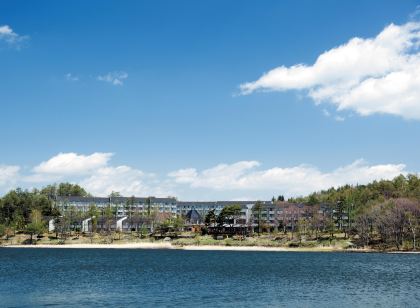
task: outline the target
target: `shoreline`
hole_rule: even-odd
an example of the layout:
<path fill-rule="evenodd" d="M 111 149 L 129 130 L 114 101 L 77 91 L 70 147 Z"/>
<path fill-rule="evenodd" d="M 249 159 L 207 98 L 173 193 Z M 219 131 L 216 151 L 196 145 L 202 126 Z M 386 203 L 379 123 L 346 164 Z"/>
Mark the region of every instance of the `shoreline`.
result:
<path fill-rule="evenodd" d="M 274 252 L 337 252 L 360 253 L 399 253 L 418 254 L 420 251 L 382 251 L 364 248 L 358 249 L 345 249 L 334 247 L 315 247 L 307 248 L 303 247 L 299 248 L 289 247 L 277 247 L 255 246 L 241 246 L 195 245 L 173 245 L 170 243 L 126 243 L 124 244 L 75 244 L 53 245 L 48 244 L 30 245 L 2 245 L 0 248 L 24 248 L 47 249 L 155 249 L 176 250 L 199 251 L 245 251 Z"/>

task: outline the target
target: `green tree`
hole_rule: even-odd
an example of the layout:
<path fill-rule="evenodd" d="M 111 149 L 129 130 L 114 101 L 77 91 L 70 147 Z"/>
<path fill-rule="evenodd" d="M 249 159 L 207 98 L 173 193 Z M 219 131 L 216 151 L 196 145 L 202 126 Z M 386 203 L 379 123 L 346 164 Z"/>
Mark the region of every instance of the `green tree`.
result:
<path fill-rule="evenodd" d="M 27 225 L 26 229 L 26 233 L 30 234 L 30 242 L 32 245 L 33 241 L 33 237 L 34 235 L 38 235 L 44 232 L 45 230 L 45 225 L 43 221 L 42 220 L 42 216 L 41 211 L 37 210 L 33 210 L 31 213 L 31 222 Z"/>
<path fill-rule="evenodd" d="M 179 216 L 178 216 L 173 219 L 173 226 L 175 229 L 176 230 L 181 230 L 184 226 L 185 225 L 185 221 L 183 217 Z"/>
<path fill-rule="evenodd" d="M 114 214 L 115 212 L 113 208 L 109 205 L 109 206 L 105 208 L 104 215 L 106 223 L 106 226 L 109 234 L 111 231 L 111 226 L 114 220 L 115 214 Z"/>
<path fill-rule="evenodd" d="M 116 191 L 112 191 L 110 195 L 108 196 L 111 197 L 121 197 L 121 194 L 120 193 Z"/>
<path fill-rule="evenodd" d="M 51 202 L 46 196 L 42 194 L 37 190 L 29 191 L 18 188 L 9 192 L 1 199 L 0 204 L 0 222 L 10 225 L 13 221 L 18 213 L 24 219 L 25 223 L 30 220 L 30 215 L 31 211 L 35 209 L 40 210 L 43 215 L 47 216 L 51 216 L 53 211 Z"/>
<path fill-rule="evenodd" d="M 253 207 L 252 209 L 253 215 L 256 218 L 258 227 L 258 236 L 262 231 L 262 214 L 263 206 L 261 201 L 257 201 Z"/>
<path fill-rule="evenodd" d="M 58 194 L 58 188 L 56 184 L 52 184 L 54 185 L 48 185 L 45 187 L 41 189 L 40 193 L 52 199 L 56 197 Z"/>
<path fill-rule="evenodd" d="M 92 228 L 92 236 L 94 232 L 95 234 L 97 230 L 97 224 L 99 213 L 99 211 L 96 205 L 95 204 L 91 204 L 89 207 L 88 214 L 88 218 L 91 218 Z"/>
<path fill-rule="evenodd" d="M 60 196 L 79 196 L 84 197 L 88 196 L 88 193 L 80 186 L 76 184 L 66 183 L 60 183 L 58 186 L 57 191 L 57 195 Z"/>
<path fill-rule="evenodd" d="M 207 226 L 211 226 L 216 224 L 217 220 L 217 217 L 215 213 L 215 209 L 211 209 L 206 215 L 205 218 L 205 223 Z"/>
<path fill-rule="evenodd" d="M 217 218 L 218 224 L 222 225 L 225 223 L 229 224 L 232 226 L 240 215 L 241 211 L 241 206 L 239 205 L 228 205 L 230 206 L 225 206 L 220 213 Z"/>
<path fill-rule="evenodd" d="M 308 204 L 311 205 L 315 205 L 319 203 L 319 201 L 317 197 L 316 193 L 314 193 L 310 195 L 308 199 Z"/>
<path fill-rule="evenodd" d="M 130 196 L 132 197 L 128 198 L 124 207 L 125 211 L 125 214 L 128 215 L 128 220 L 130 223 L 131 226 L 133 222 L 133 209 L 135 202 L 135 198 L 134 196 Z"/>
<path fill-rule="evenodd" d="M 147 216 L 150 216 L 151 214 L 151 197 L 147 197 L 145 201 L 147 209 Z"/>
<path fill-rule="evenodd" d="M 15 230 L 20 231 L 24 229 L 25 227 L 25 220 L 22 213 L 20 209 L 19 209 L 15 211 L 13 217 L 12 224 L 15 229 Z"/>

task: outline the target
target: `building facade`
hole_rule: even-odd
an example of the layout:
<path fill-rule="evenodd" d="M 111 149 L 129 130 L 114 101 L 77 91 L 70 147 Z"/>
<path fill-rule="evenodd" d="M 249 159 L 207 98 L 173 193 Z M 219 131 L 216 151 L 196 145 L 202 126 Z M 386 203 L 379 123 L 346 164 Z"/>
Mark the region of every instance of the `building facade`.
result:
<path fill-rule="evenodd" d="M 147 197 L 92 197 L 60 196 L 56 198 L 54 203 L 56 208 L 63 212 L 69 211 L 70 209 L 74 208 L 82 212 L 87 213 L 94 205 L 98 211 L 102 211 L 109 207 L 115 212 L 116 217 L 121 218 L 125 216 L 129 216 L 135 214 L 149 214 L 153 212 L 158 213 L 170 213 L 174 215 L 178 214 L 176 198 L 172 197 L 165 198 Z"/>
<path fill-rule="evenodd" d="M 241 205 L 241 217 L 249 221 L 251 217 L 252 208 L 257 201 L 196 201 L 192 202 L 180 201 L 173 197 L 164 198 L 148 197 L 76 197 L 72 196 L 66 197 L 60 196 L 55 199 L 54 205 L 61 211 L 66 212 L 73 208 L 85 213 L 89 212 L 89 209 L 94 206 L 100 211 L 110 207 L 115 211 L 116 217 L 132 216 L 135 214 L 169 213 L 175 216 L 185 216 L 189 211 L 194 210 L 198 212 L 203 218 L 210 210 L 214 210 L 216 215 L 219 215 L 223 208 L 230 205 Z M 273 203 L 270 201 L 266 201 L 263 204 Z"/>
<path fill-rule="evenodd" d="M 297 228 L 299 224 L 311 221 L 311 223 L 318 222 L 321 229 L 328 218 L 331 218 L 333 213 L 331 206 L 325 204 L 311 205 L 300 203 L 261 201 L 256 205 L 258 201 L 179 201 L 174 197 L 163 198 L 149 197 L 68 197 L 57 197 L 54 204 L 63 213 L 74 209 L 86 214 L 83 216 L 87 217 L 93 206 L 98 216 L 103 217 L 106 210 L 112 209 L 112 215 L 116 221 L 121 221 L 121 228 L 125 230 L 132 228 L 136 229 L 145 224 L 146 220 L 153 217 L 154 221 L 158 221 L 179 216 L 188 218 L 189 213 L 193 212 L 201 217 L 193 219 L 202 223 L 206 215 L 209 211 L 214 210 L 216 216 L 219 215 L 223 208 L 230 205 L 239 205 L 241 209 L 240 215 L 235 218 L 234 224 L 255 228 L 263 228 L 267 230 L 289 231 Z M 98 221 L 98 225 L 105 225 L 105 222 Z M 111 228 L 113 229 L 117 228 L 117 224 Z"/>

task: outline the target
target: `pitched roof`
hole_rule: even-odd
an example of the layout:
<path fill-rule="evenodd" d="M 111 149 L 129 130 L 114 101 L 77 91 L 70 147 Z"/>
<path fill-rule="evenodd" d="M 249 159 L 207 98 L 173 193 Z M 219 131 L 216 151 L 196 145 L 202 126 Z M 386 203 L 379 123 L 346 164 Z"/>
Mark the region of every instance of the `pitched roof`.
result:
<path fill-rule="evenodd" d="M 190 210 L 189 210 L 186 215 L 187 220 L 196 222 L 197 221 L 201 221 L 201 219 L 202 219 L 200 214 L 194 209 Z"/>

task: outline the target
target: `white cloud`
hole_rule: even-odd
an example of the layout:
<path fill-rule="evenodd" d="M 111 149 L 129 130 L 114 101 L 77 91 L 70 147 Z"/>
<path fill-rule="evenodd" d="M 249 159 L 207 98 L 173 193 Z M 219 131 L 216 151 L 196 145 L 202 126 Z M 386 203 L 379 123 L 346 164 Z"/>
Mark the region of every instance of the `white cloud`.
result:
<path fill-rule="evenodd" d="M 321 54 L 313 65 L 299 64 L 290 67 L 280 66 L 266 73 L 256 81 L 240 84 L 241 94 L 248 94 L 260 90 L 273 91 L 306 90 L 309 97 L 319 104 L 325 102 L 335 105 L 338 110 L 354 110 L 359 114 L 365 116 L 377 113 L 394 115 L 409 119 L 420 119 L 420 22 L 410 22 L 403 25 L 397 25 L 391 24 L 384 28 L 375 38 L 354 38 L 342 45 L 329 50 Z"/>
<path fill-rule="evenodd" d="M 154 177 L 154 175 L 146 173 L 138 169 L 123 165 L 114 167 L 110 166 L 98 169 L 89 176 L 78 182 L 81 186 L 94 195 L 101 196 L 108 196 L 112 191 L 116 191 L 125 196 L 129 196 L 133 195 L 140 196 L 167 196 L 173 194 L 169 187 Z"/>
<path fill-rule="evenodd" d="M 242 177 L 250 170 L 260 165 L 257 161 L 241 161 L 233 164 L 220 164 L 212 168 L 204 170 L 200 173 L 195 168 L 183 169 L 169 173 L 168 176 L 174 179 L 176 183 L 189 183 L 194 188 L 210 188 L 218 190 L 222 190 L 228 187 L 236 186 L 238 179 Z"/>
<path fill-rule="evenodd" d="M 67 73 L 65 76 L 66 80 L 71 81 L 79 81 L 79 77 L 74 75 L 70 73 Z"/>
<path fill-rule="evenodd" d="M 20 177 L 20 168 L 19 166 L 11 165 L 0 165 L 0 191 L 5 191 L 13 187 L 18 181 Z"/>
<path fill-rule="evenodd" d="M 259 163 L 255 161 L 242 161 L 230 165 L 226 164 L 219 165 L 209 169 L 204 170 L 200 172 L 195 169 L 186 176 L 182 170 L 170 173 L 169 176 L 173 178 L 175 182 L 187 184 L 192 188 L 203 188 L 218 191 L 229 191 L 236 194 L 243 191 L 248 193 L 253 192 L 253 196 L 268 196 L 281 193 L 290 196 L 302 195 L 328 188 L 333 186 L 337 186 L 347 184 L 364 184 L 374 180 L 385 179 L 391 179 L 402 173 L 406 173 L 405 165 L 401 164 L 369 165 L 362 160 L 358 160 L 351 164 L 338 168 L 330 172 L 322 172 L 316 167 L 305 165 L 300 165 L 292 167 L 276 167 L 264 170 L 258 170 Z"/>
<path fill-rule="evenodd" d="M 128 74 L 126 72 L 122 71 L 118 72 L 110 72 L 104 75 L 101 75 L 97 77 L 98 80 L 110 83 L 113 85 L 123 85 L 124 80 L 128 78 Z"/>
<path fill-rule="evenodd" d="M 61 181 L 81 184 L 88 192 L 98 196 L 107 196 L 113 191 L 117 191 L 124 195 L 148 196 L 152 195 L 162 197 L 170 195 L 177 196 L 184 200 L 232 200 L 236 198 L 259 199 L 267 199 L 274 195 L 282 194 L 286 196 L 292 196 L 305 195 L 311 192 L 347 184 L 365 184 L 374 180 L 391 179 L 400 174 L 408 174 L 405 164 L 381 164 L 373 165 L 361 160 L 357 160 L 351 164 L 328 171 L 322 171 L 315 166 L 305 165 L 265 168 L 261 168 L 261 164 L 257 161 L 241 161 L 230 164 L 219 164 L 213 167 L 202 170 L 195 168 L 180 169 L 165 175 L 158 176 L 127 165 L 113 165 L 110 161 L 112 154 L 108 153 L 95 153 L 88 155 L 73 153 L 61 153 L 30 169 L 21 170 L 20 166 L 0 166 L 0 193 L 19 186 L 26 188 L 39 187 Z"/>
<path fill-rule="evenodd" d="M 142 179 L 145 175 L 142 171 L 123 165 L 124 166 L 112 167 L 107 167 L 101 168 L 85 179 L 81 180 L 81 185 L 94 195 L 102 195 L 100 196 L 108 195 L 113 191 L 119 192 L 123 195 L 143 195 L 146 193 L 144 184 Z"/>
<path fill-rule="evenodd" d="M 13 30 L 10 26 L 6 25 L 2 25 L 1 27 L 0 25 L 0 41 L 4 41 L 7 45 L 12 46 L 18 48 L 20 48 L 22 45 L 29 37 L 20 35 L 13 31 Z"/>
<path fill-rule="evenodd" d="M 111 153 L 98 153 L 100 152 L 89 155 L 83 155 L 75 153 L 60 153 L 46 161 L 42 162 L 37 166 L 32 169 L 36 174 L 59 175 L 63 176 L 66 175 L 80 175 L 87 174 L 102 167 L 106 166 L 113 154 Z"/>
<path fill-rule="evenodd" d="M 186 169 L 182 169 L 172 172 L 168 174 L 169 177 L 174 178 L 176 183 L 192 183 L 196 179 L 198 175 L 196 169 L 192 168 L 188 168 Z"/>
<path fill-rule="evenodd" d="M 39 185 L 44 184 L 53 183 L 57 181 L 68 181 L 74 183 L 78 183 L 91 193 L 100 196 L 107 196 L 113 191 L 117 191 L 124 195 L 149 195 L 156 194 L 161 196 L 165 196 L 171 192 L 168 185 L 160 183 L 153 174 L 145 173 L 143 171 L 125 165 L 117 166 L 112 166 L 109 162 L 113 154 L 98 152 L 88 155 L 73 153 L 60 153 L 34 167 L 31 174 L 27 175 L 21 179 L 25 182 Z"/>

